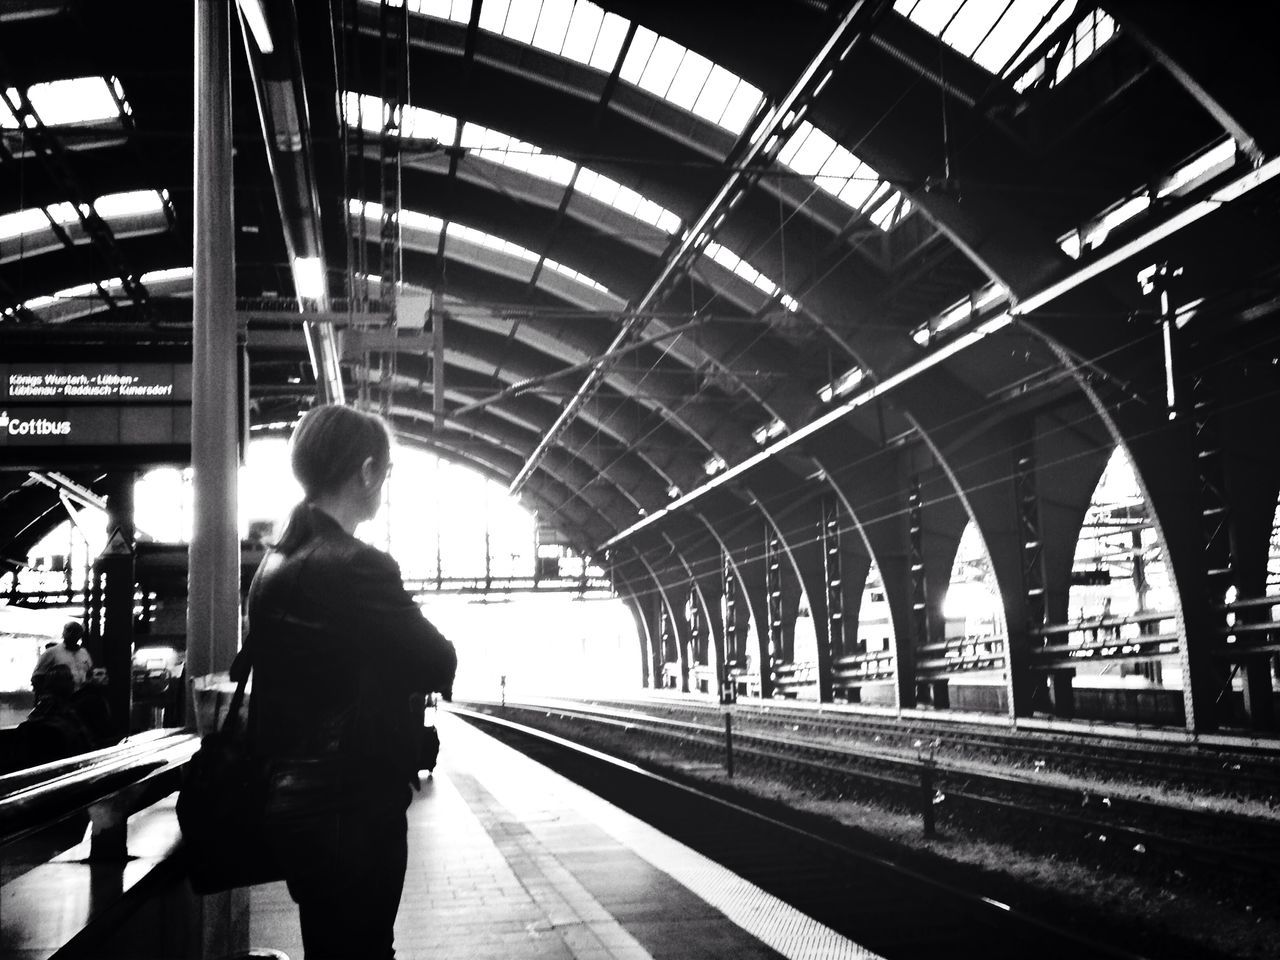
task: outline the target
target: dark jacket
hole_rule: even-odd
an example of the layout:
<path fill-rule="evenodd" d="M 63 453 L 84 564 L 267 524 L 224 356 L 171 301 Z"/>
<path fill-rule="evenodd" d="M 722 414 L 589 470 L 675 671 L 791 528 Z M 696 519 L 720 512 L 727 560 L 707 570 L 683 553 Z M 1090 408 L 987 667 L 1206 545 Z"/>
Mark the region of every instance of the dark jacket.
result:
<path fill-rule="evenodd" d="M 361 778 L 415 779 L 422 718 L 421 694 L 451 690 L 457 660 L 453 646 L 428 622 L 403 586 L 397 563 L 387 554 L 350 535 L 324 512 L 304 505 L 310 536 L 286 555 L 271 549 L 262 561 L 249 591 L 247 650 L 252 661 L 253 679 L 249 724 L 258 752 L 272 760 L 331 760 Z"/>

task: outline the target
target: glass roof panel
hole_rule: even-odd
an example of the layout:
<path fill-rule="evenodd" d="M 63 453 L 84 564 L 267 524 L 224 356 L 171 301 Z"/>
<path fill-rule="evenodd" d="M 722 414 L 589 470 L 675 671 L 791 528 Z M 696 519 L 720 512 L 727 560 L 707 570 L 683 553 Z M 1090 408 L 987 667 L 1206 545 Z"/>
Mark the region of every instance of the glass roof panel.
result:
<path fill-rule="evenodd" d="M 720 66 L 713 64 L 709 74 L 704 83 L 697 99 L 691 109 L 697 115 L 714 123 L 719 123 L 738 84 L 738 78 Z"/>
<path fill-rule="evenodd" d="M 122 114 L 107 79 L 96 76 L 54 81 L 33 85 L 26 92 L 32 106 L 42 122 L 49 126 L 67 125 L 119 118 Z"/>
<path fill-rule="evenodd" d="M 620 77 L 630 83 L 638 85 L 649 59 L 651 53 L 658 39 L 658 35 L 653 31 L 641 26 L 637 26 L 620 71 Z"/>
<path fill-rule="evenodd" d="M 532 41 L 533 46 L 559 55 L 564 44 L 574 6 L 573 0 L 543 0 L 542 7 Z"/>
<path fill-rule="evenodd" d="M 718 122 L 721 127 L 737 133 L 744 130 L 761 105 L 763 98 L 761 91 L 746 81 L 739 79 L 730 101 Z"/>
<path fill-rule="evenodd" d="M 964 0 L 895 0 L 894 9 L 905 15 L 924 29 L 936 35 L 946 27 Z"/>
<path fill-rule="evenodd" d="M 508 10 L 508 0 L 485 0 L 481 7 L 479 24 L 480 28 L 495 33 L 502 34 Z"/>
<path fill-rule="evenodd" d="M 987 53 L 979 49 L 994 26 L 1011 4 L 999 2 L 967 3 L 958 12 L 946 29 L 942 36 L 943 41 L 965 55 L 975 59 L 990 71 L 995 72 L 1003 66 L 1004 60 L 997 63 L 989 63 Z"/>
<path fill-rule="evenodd" d="M 615 65 L 629 27 L 629 21 L 613 13 L 605 13 L 599 34 L 589 62 L 591 67 L 605 71 L 611 71 Z M 583 0 L 579 0 L 579 4 L 583 5 Z"/>
<path fill-rule="evenodd" d="M 50 220 L 64 227 L 79 221 L 79 213 L 71 202 L 61 202 L 45 208 L 28 208 L 0 216 L 0 241 L 49 230 Z M 152 213 L 163 213 L 165 206 L 164 198 L 159 191 L 136 191 L 105 195 L 93 201 L 93 208 L 101 218 L 109 222 L 113 219 Z"/>
<path fill-rule="evenodd" d="M 592 278 L 551 259 L 542 258 L 533 251 L 507 240 L 455 221 L 449 221 L 447 236 L 492 250 L 525 262 L 536 263 L 541 259 L 545 268 L 574 280 L 595 290 L 612 295 L 609 289 Z M 445 222 L 439 218 L 419 211 L 403 210 L 398 221 L 405 227 L 438 234 L 445 229 Z M 362 203 L 355 198 L 348 201 L 348 208 L 352 215 L 360 217 L 362 210 L 366 219 L 381 220 L 382 206 L 375 202 Z"/>
<path fill-rule="evenodd" d="M 164 208 L 164 202 L 159 192 L 152 189 L 107 195 L 99 198 L 92 204 L 99 216 L 107 220 L 116 217 L 132 216 L 146 213 L 161 212 Z"/>
<path fill-rule="evenodd" d="M 483 159 L 513 167 L 527 173 L 566 186 L 571 179 L 574 164 L 567 159 L 543 152 L 537 147 L 497 131 L 467 122 L 463 127 L 462 145 Z M 586 167 L 580 167 L 574 185 L 576 191 L 672 235 L 681 228 L 682 222 L 678 216 L 634 190 Z M 770 295 L 777 293 L 780 288 L 722 245 L 712 242 L 708 247 L 707 255 Z M 433 226 L 412 220 L 425 215 L 405 210 L 402 221 L 405 225 L 438 230 L 440 222 Z M 380 114 L 380 101 L 376 97 L 361 96 L 367 116 Z M 377 203 L 369 203 L 364 208 L 368 216 L 380 220 L 381 209 Z M 789 310 L 799 309 L 796 301 L 784 293 L 783 300 Z M 352 200 L 349 207 L 354 215 L 359 215 L 359 201 Z M 435 113 L 440 123 L 454 124 L 454 119 Z M 353 95 L 349 93 L 344 96 L 350 101 Z M 866 187 L 869 193 L 874 181 Z"/>
<path fill-rule="evenodd" d="M 803 141 L 787 163 L 794 171 L 810 176 L 816 175 L 831 156 L 836 146 L 835 141 L 820 130 L 810 125 L 808 129 L 808 135 Z"/>
<path fill-rule="evenodd" d="M 512 0 L 509 6 L 505 23 L 502 31 L 505 36 L 522 43 L 531 44 L 536 27 L 541 7 L 541 0 Z"/>
<path fill-rule="evenodd" d="M 639 81 L 639 87 L 666 99 L 676 72 L 683 58 L 685 48 L 664 37 L 658 37 Z"/>
<path fill-rule="evenodd" d="M 1076 12 L 1078 0 L 965 0 L 896 0 L 893 9 L 992 73 L 1004 70 L 1016 52 L 1028 54 Z M 1115 33 L 1114 20 L 1096 10 L 1084 20 L 1058 64 L 1055 82 L 1068 74 Z M 1032 66 L 1030 80 L 1020 76 L 1014 85 L 1022 89 L 1043 72 L 1044 64 Z"/>
<path fill-rule="evenodd" d="M 27 208 L 8 214 L 0 215 L 0 240 L 8 240 L 47 228 L 49 223 L 43 208 Z"/>
<path fill-rule="evenodd" d="M 589 63 L 603 20 L 603 10 L 594 4 L 588 3 L 576 3 L 573 7 L 572 13 L 561 50 L 563 56 L 580 63 Z"/>
<path fill-rule="evenodd" d="M 686 50 L 669 90 L 668 97 L 672 102 L 684 109 L 691 110 L 699 97 L 711 71 L 711 61 L 691 50 Z"/>

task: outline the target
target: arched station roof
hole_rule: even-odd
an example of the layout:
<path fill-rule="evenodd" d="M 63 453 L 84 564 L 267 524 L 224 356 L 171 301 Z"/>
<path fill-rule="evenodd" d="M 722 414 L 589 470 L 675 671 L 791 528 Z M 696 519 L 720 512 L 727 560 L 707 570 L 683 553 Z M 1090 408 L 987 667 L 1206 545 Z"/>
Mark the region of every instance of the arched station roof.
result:
<path fill-rule="evenodd" d="M 245 23 L 261 14 L 265 36 L 233 30 L 237 295 L 247 322 L 253 427 L 288 423 L 318 395 L 297 313 L 300 272 L 290 255 L 323 256 L 322 295 L 334 315 L 381 309 L 383 182 L 391 138 L 399 155 L 399 309 L 392 329 L 343 336 L 344 389 L 387 410 L 401 436 L 519 487 L 543 519 L 591 555 L 684 535 L 696 514 L 726 533 L 757 502 L 812 499 L 831 483 L 874 520 L 878 498 L 926 469 L 975 497 L 990 478 L 980 455 L 1021 434 L 1079 422 L 1083 445 L 1100 449 L 1162 420 L 1164 366 L 1151 305 L 1135 275 L 1161 261 L 1182 266 L 1180 324 L 1203 348 L 1270 359 L 1276 292 L 1276 171 L 1280 122 L 1266 106 L 1277 87 L 1262 11 L 1246 5 L 1221 18 L 1194 4 L 949 0 L 651 3 L 575 0 L 411 0 L 408 10 L 367 0 L 245 0 Z M 189 335 L 192 231 L 192 4 L 14 0 L 0 6 L 0 349 L 68 343 L 178 341 Z M 11 555 L 36 533 L 48 493 L 16 475 L 4 481 L 0 547 Z M 435 375 L 431 329 L 443 329 L 443 376 Z M 383 102 L 401 96 L 396 128 L 388 134 Z"/>

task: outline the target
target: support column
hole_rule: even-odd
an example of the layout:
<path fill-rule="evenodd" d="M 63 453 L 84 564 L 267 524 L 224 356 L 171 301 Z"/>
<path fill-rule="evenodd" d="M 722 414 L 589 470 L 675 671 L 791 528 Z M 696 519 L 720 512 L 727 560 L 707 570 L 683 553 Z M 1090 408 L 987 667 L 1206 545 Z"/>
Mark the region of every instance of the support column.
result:
<path fill-rule="evenodd" d="M 187 659 L 188 692 L 192 678 L 227 669 L 239 646 L 239 541 L 237 525 L 237 365 L 235 308 L 230 73 L 230 2 L 226 0 L 197 0 L 195 32 L 195 200 L 193 278 L 193 370 L 192 445 L 194 520 L 190 550 Z M 186 713 L 193 724 L 196 710 Z"/>
<path fill-rule="evenodd" d="M 96 563 L 103 582 L 103 619 L 98 650 L 91 650 L 95 665 L 105 667 L 108 676 L 107 697 L 114 737 L 120 739 L 130 734 L 132 660 L 133 656 L 135 574 L 134 551 L 134 483 L 137 475 L 128 469 L 110 473 L 105 484 L 109 533 L 107 545 Z"/>
<path fill-rule="evenodd" d="M 1043 645 L 1042 629 L 1046 622 L 1045 570 L 1043 544 L 1040 528 L 1040 510 L 1037 486 L 1037 468 L 1033 444 L 1029 441 L 1020 445 L 1015 454 L 1014 490 L 1018 514 L 1019 546 L 1026 617 L 1026 635 L 1028 647 L 1035 648 Z M 1074 670 L 1057 670 L 1052 675 L 1050 702 L 1053 712 L 1059 716 L 1070 716 L 1074 709 L 1071 687 Z M 1033 711 L 1037 690 L 1043 690 L 1044 676 L 1031 670 L 1029 663 L 1017 665 L 1028 671 L 1027 684 L 1031 688 L 1024 704 L 1028 713 Z M 1015 676 L 1015 658 L 1007 654 L 1008 691 L 1010 707 L 1016 717 L 1019 703 L 1016 686 L 1021 678 Z M 1009 642 L 1012 647 L 1013 629 L 1010 623 Z"/>
<path fill-rule="evenodd" d="M 927 582 L 923 541 L 923 504 L 919 477 L 913 475 L 908 495 L 910 597 L 912 622 L 912 636 L 909 642 L 913 649 L 917 650 L 930 644 L 930 623 Z M 937 702 L 940 697 L 945 699 L 945 680 L 940 684 L 935 683 L 932 699 L 935 706 L 946 706 Z M 900 678 L 900 684 L 906 682 L 906 678 Z M 910 681 L 914 686 L 914 677 Z M 917 699 L 913 693 L 913 702 Z"/>

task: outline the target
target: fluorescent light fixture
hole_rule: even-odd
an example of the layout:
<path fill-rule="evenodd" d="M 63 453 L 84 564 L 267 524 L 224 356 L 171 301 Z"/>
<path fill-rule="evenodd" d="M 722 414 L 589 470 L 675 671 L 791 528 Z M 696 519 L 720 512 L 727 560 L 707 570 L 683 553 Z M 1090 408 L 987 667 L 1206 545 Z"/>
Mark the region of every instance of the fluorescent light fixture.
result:
<path fill-rule="evenodd" d="M 308 299 L 322 299 L 326 293 L 325 279 L 321 262 L 318 257 L 297 257 L 293 260 L 292 269 L 296 293 L 298 297 Z"/>
<path fill-rule="evenodd" d="M 819 397 L 824 402 L 829 402 L 836 397 L 849 393 L 862 382 L 865 376 L 865 371 L 860 368 L 856 367 L 847 371 L 829 383 L 823 386 L 819 391 Z M 772 433 L 771 438 L 778 435 Z"/>
<path fill-rule="evenodd" d="M 261 53 L 270 54 L 274 52 L 274 47 L 261 0 L 237 0 L 241 14 Z"/>
<path fill-rule="evenodd" d="M 667 493 L 668 497 L 673 500 L 678 499 L 682 494 L 681 490 L 677 485 L 673 484 L 668 487 Z"/>
<path fill-rule="evenodd" d="M 726 461 L 718 455 L 712 455 L 703 465 L 704 470 L 707 475 L 714 475 L 722 471 L 726 468 Z"/>
<path fill-rule="evenodd" d="M 142 190 L 105 195 L 94 200 L 92 209 L 105 220 L 143 214 L 164 212 L 164 200 L 159 192 L 152 190 Z"/>
<path fill-rule="evenodd" d="M 752 436 L 758 445 L 763 446 L 770 440 L 775 438 L 785 432 L 787 428 L 785 423 L 776 418 L 766 424 L 762 425 L 752 432 Z"/>

